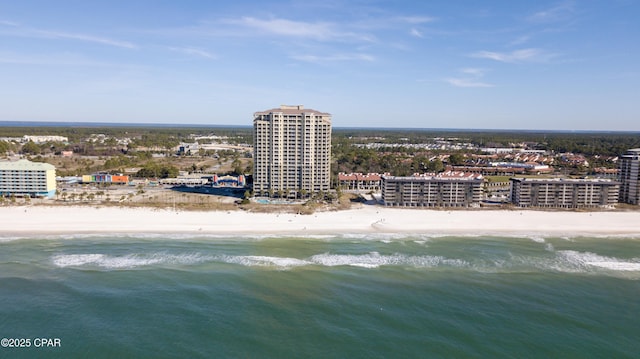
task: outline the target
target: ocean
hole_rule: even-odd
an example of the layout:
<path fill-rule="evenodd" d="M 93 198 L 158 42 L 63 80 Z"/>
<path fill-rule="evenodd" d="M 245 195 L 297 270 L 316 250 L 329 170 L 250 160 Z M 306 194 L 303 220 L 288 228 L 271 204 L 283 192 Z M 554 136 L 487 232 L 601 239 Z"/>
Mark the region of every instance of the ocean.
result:
<path fill-rule="evenodd" d="M 0 237 L 0 357 L 12 358 L 487 358 L 640 358 L 640 238 L 618 237 L 519 237 L 400 235 L 280 236 L 106 235 L 44 236 L 30 238 Z"/>

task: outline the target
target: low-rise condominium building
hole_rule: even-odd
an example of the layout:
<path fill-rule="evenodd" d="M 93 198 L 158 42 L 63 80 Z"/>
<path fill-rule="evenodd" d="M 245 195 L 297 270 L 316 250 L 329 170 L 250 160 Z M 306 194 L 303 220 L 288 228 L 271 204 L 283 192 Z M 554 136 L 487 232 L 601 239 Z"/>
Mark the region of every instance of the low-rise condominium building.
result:
<path fill-rule="evenodd" d="M 512 203 L 519 207 L 560 208 L 605 208 L 615 206 L 618 202 L 618 196 L 620 188 L 619 182 L 605 179 L 565 179 L 515 178 L 511 178 L 511 195 Z"/>
<path fill-rule="evenodd" d="M 482 199 L 483 175 L 459 172 L 444 172 L 439 174 L 416 174 L 405 177 L 382 175 L 382 201 L 385 206 L 426 207 L 478 207 Z"/>
<path fill-rule="evenodd" d="M 377 173 L 369 173 L 365 174 L 361 173 L 338 173 L 338 181 L 340 189 L 344 191 L 357 193 L 380 192 L 381 188 L 381 174 Z M 388 173 L 384 175 L 389 175 Z"/>

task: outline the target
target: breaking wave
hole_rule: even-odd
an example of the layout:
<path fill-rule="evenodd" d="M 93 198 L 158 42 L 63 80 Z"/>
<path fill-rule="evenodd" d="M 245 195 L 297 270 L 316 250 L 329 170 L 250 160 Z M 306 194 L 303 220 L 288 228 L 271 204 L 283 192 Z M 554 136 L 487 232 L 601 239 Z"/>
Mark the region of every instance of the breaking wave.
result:
<path fill-rule="evenodd" d="M 134 254 L 121 256 L 114 256 L 102 254 L 66 254 L 53 256 L 52 261 L 55 266 L 63 268 L 66 267 L 75 267 L 90 266 L 111 269 L 127 269 L 145 266 L 161 264 L 176 265 L 185 265 L 201 263 L 208 259 L 197 254 L 186 254 L 176 255 L 157 253 L 149 255 Z"/>
<path fill-rule="evenodd" d="M 594 269 L 601 268 L 614 271 L 640 271 L 640 258 L 635 258 L 624 260 L 612 257 L 608 257 L 588 252 L 581 252 L 570 250 L 558 251 L 558 257 L 562 259 L 577 269 Z"/>
<path fill-rule="evenodd" d="M 547 243 L 545 250 L 546 255 L 536 256 L 520 256 L 516 255 L 478 258 L 453 258 L 437 255 L 411 255 L 399 253 L 383 254 L 376 251 L 356 254 L 346 254 L 329 252 L 321 253 L 302 258 L 281 256 L 242 255 L 190 253 L 174 254 L 164 253 L 113 255 L 96 253 L 74 254 L 58 254 L 50 257 L 51 263 L 58 268 L 95 269 L 95 268 L 111 270 L 157 267 L 189 266 L 205 263 L 212 263 L 271 268 L 281 270 L 317 266 L 327 268 L 345 266 L 373 269 L 383 267 L 391 267 L 448 270 L 459 270 L 486 273 L 537 272 L 552 272 L 615 275 L 614 273 L 640 278 L 640 258 L 624 259 L 599 255 L 594 253 L 571 250 L 554 251 Z"/>
<path fill-rule="evenodd" d="M 233 264 L 238 264 L 246 266 L 272 266 L 276 267 L 287 268 L 303 266 L 313 264 L 309 262 L 304 260 L 294 258 L 282 257 L 260 256 L 223 256 L 221 259 L 222 262 Z"/>

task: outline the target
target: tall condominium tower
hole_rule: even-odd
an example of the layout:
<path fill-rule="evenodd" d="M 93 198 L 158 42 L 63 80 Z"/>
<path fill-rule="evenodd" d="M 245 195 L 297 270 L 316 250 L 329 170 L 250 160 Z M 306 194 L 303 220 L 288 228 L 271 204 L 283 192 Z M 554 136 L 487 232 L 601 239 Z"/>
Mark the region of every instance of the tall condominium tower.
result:
<path fill-rule="evenodd" d="M 619 197 L 620 202 L 639 205 L 640 203 L 640 148 L 631 149 L 624 153 L 619 159 L 619 180 L 621 183 Z"/>
<path fill-rule="evenodd" d="M 310 109 L 305 109 L 302 105 L 294 106 L 283 105 L 278 108 L 254 113 L 254 170 L 253 187 L 255 196 L 271 196 L 276 195 L 290 197 L 298 195 L 302 196 L 322 191 L 328 191 L 330 187 L 331 118 L 330 114 Z"/>

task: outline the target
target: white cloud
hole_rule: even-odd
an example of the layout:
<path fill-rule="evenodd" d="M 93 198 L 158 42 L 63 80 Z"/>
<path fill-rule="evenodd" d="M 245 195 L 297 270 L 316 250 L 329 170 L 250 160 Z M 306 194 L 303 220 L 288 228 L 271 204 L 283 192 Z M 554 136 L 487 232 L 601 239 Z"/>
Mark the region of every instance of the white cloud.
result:
<path fill-rule="evenodd" d="M 476 68 L 464 68 L 459 70 L 459 72 L 464 75 L 459 77 L 453 78 L 448 78 L 443 80 L 453 86 L 457 87 L 468 88 L 484 88 L 493 87 L 495 85 L 481 81 L 485 74 L 487 70 Z"/>
<path fill-rule="evenodd" d="M 494 87 L 494 85 L 482 82 L 477 81 L 472 79 L 464 78 L 449 78 L 444 80 L 448 82 L 448 83 L 456 87 L 471 88 L 481 88 Z"/>
<path fill-rule="evenodd" d="M 521 45 L 527 42 L 531 39 L 531 36 L 527 35 L 523 35 L 515 39 L 509 43 L 510 46 L 514 46 Z"/>
<path fill-rule="evenodd" d="M 113 67 L 113 64 L 97 61 L 86 57 L 80 54 L 66 52 L 60 53 L 26 54 L 11 52 L 0 52 L 0 63 L 23 65 L 64 66 L 79 66 L 102 67 Z"/>
<path fill-rule="evenodd" d="M 486 73 L 486 70 L 477 68 L 464 68 L 459 71 L 465 74 L 481 77 Z"/>
<path fill-rule="evenodd" d="M 376 60 L 373 56 L 366 54 L 336 54 L 328 56 L 304 55 L 295 55 L 290 57 L 296 60 L 301 61 L 320 64 L 325 63 L 347 61 L 360 61 L 371 62 Z"/>
<path fill-rule="evenodd" d="M 416 28 L 412 28 L 410 32 L 411 35 L 419 38 L 423 38 L 424 37 L 422 32 L 421 32 L 417 29 Z"/>
<path fill-rule="evenodd" d="M 527 18 L 528 21 L 538 23 L 545 23 L 559 21 L 564 20 L 568 18 L 573 14 L 575 10 L 574 1 L 564 1 L 552 7 L 545 10 L 540 11 L 533 14 Z"/>
<path fill-rule="evenodd" d="M 340 40 L 349 40 L 372 41 L 373 39 L 370 35 L 350 32 L 342 30 L 339 26 L 333 23 L 325 22 L 306 22 L 289 20 L 287 19 L 273 18 L 266 20 L 250 17 L 243 17 L 239 19 L 224 20 L 223 23 L 235 25 L 263 33 L 287 37 L 308 38 L 321 41 Z"/>
<path fill-rule="evenodd" d="M 555 54 L 548 53 L 540 49 L 532 48 L 516 50 L 510 52 L 504 52 L 482 51 L 477 52 L 471 55 L 472 57 L 479 58 L 490 59 L 496 61 L 508 63 L 531 62 L 545 62 L 556 56 Z"/>
<path fill-rule="evenodd" d="M 432 17 L 422 16 L 409 16 L 407 17 L 398 17 L 397 19 L 400 21 L 411 24 L 422 24 L 434 21 L 436 19 Z"/>
<path fill-rule="evenodd" d="M 7 26 L 13 26 L 11 27 L 19 26 L 19 24 L 11 21 L 1 20 L 0 21 L 0 25 Z"/>
<path fill-rule="evenodd" d="M 11 36 L 46 39 L 67 39 L 88 42 L 117 47 L 132 49 L 138 47 L 134 44 L 126 41 L 117 40 L 105 37 L 101 37 L 87 34 L 77 33 L 72 33 L 24 27 L 12 22 L 2 21 L 1 24 L 11 27 L 0 31 L 0 35 Z"/>
<path fill-rule="evenodd" d="M 112 46 L 132 49 L 138 47 L 130 42 L 123 41 L 83 34 L 75 33 L 69 33 L 52 31 L 44 30 L 32 30 L 31 33 L 36 37 L 48 38 L 57 39 L 69 39 L 102 44 Z"/>
<path fill-rule="evenodd" d="M 206 58 L 209 59 L 216 59 L 218 58 L 214 55 L 204 50 L 190 47 L 169 47 L 169 50 L 182 53 L 189 55 Z"/>

